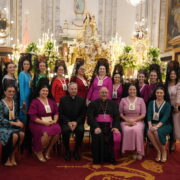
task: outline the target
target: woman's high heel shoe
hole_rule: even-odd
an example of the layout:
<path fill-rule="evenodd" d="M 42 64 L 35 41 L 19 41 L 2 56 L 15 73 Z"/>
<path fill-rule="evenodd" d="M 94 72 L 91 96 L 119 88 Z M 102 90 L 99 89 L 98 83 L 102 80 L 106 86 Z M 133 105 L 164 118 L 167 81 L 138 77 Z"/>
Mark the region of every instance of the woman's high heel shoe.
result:
<path fill-rule="evenodd" d="M 45 156 L 46 159 L 49 160 L 52 158 L 50 156 L 49 153 L 46 153 Z"/>
<path fill-rule="evenodd" d="M 158 152 L 157 156 L 155 160 L 156 162 L 160 162 L 161 160 L 161 152 Z"/>
<path fill-rule="evenodd" d="M 40 162 L 46 162 L 46 160 L 43 155 L 42 152 L 34 152 L 36 156 Z"/>
<path fill-rule="evenodd" d="M 165 163 L 166 161 L 167 163 L 167 151 L 163 152 L 162 155 L 161 162 Z"/>

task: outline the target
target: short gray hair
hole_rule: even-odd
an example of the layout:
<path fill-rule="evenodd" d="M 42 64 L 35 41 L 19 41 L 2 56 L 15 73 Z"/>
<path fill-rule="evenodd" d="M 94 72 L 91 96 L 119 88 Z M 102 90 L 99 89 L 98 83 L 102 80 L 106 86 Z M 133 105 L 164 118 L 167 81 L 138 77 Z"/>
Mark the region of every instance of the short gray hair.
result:
<path fill-rule="evenodd" d="M 78 83 L 72 82 L 70 82 L 68 85 L 68 89 L 73 85 L 79 86 L 76 84 Z"/>

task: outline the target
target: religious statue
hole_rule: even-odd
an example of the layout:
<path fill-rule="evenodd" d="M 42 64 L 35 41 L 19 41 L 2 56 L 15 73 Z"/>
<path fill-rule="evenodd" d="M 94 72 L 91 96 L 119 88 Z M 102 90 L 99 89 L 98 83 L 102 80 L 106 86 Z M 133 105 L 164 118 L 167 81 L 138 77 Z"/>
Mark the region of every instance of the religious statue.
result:
<path fill-rule="evenodd" d="M 83 30 L 84 28 L 83 38 L 85 43 L 89 43 L 96 40 L 97 38 L 97 26 L 95 21 L 95 17 L 90 15 L 89 11 L 88 13 L 87 11 L 86 16 L 83 22 Z"/>

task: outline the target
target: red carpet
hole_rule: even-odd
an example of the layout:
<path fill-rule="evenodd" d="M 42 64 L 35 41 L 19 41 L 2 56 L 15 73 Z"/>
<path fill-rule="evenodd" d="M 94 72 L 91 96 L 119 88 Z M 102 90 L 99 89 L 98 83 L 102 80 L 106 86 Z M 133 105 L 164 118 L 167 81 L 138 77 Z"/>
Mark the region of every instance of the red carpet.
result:
<path fill-rule="evenodd" d="M 93 165 L 91 161 L 89 150 L 89 145 L 83 145 L 82 159 L 79 163 L 73 160 L 69 162 L 65 162 L 62 156 L 63 155 L 55 156 L 50 160 L 46 163 L 41 163 L 36 160 L 35 156 L 24 153 L 24 155 L 19 157 L 20 164 L 16 167 L 5 167 L 0 164 L 0 180 L 41 180 L 61 180 L 59 179 L 68 180 L 101 180 L 99 179 L 108 180 L 144 180 L 151 180 L 155 179 L 160 180 L 180 180 L 180 144 L 178 144 L 176 151 L 168 156 L 168 161 L 166 164 L 153 162 L 154 157 L 155 159 L 154 148 L 149 149 L 148 156 L 141 161 L 136 161 L 132 160 L 128 157 L 119 159 L 120 162 L 121 163 L 115 166 L 106 164 L 102 166 L 100 165 Z"/>

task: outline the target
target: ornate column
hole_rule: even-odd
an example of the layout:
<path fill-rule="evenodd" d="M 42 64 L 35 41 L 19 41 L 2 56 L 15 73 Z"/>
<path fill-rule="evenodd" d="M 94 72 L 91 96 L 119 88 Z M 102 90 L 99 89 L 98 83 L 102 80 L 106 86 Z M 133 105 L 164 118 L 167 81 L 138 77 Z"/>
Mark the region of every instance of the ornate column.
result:
<path fill-rule="evenodd" d="M 48 29 L 51 34 L 52 32 L 58 41 L 59 36 L 60 24 L 60 6 L 61 0 L 44 0 L 42 1 L 41 2 L 41 34 L 48 31 Z"/>
<path fill-rule="evenodd" d="M 7 7 L 7 4 L 9 0 L 1 0 L 0 3 L 0 7 L 3 8 Z"/>
<path fill-rule="evenodd" d="M 99 0 L 99 14 L 98 25 L 99 35 L 101 36 L 101 40 L 106 41 L 110 40 L 112 36 L 114 36 L 116 34 L 116 30 L 117 14 L 117 0 L 110 0 L 112 1 L 106 0 Z"/>
<path fill-rule="evenodd" d="M 159 34 L 159 48 L 160 48 L 162 52 L 164 52 L 165 46 L 165 41 L 166 29 L 165 25 L 166 27 L 166 11 L 167 1 L 165 0 L 161 0 L 160 15 L 160 20 L 159 29 L 160 27 Z"/>

